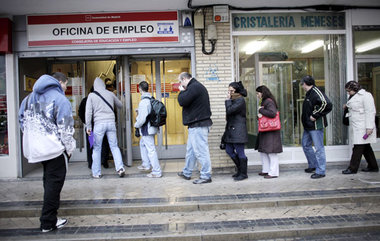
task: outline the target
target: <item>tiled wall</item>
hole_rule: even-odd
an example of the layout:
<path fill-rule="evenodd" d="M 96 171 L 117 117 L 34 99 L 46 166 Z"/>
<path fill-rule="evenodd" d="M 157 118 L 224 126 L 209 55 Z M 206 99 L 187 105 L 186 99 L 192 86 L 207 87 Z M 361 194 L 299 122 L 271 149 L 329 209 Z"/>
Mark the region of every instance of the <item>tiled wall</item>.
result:
<path fill-rule="evenodd" d="M 196 74 L 195 78 L 203 84 L 208 90 L 210 98 L 213 125 L 209 137 L 209 144 L 212 166 L 214 168 L 226 167 L 233 165 L 233 163 L 223 149 L 220 151 L 219 146 L 222 134 L 223 135 L 226 122 L 225 119 L 225 107 L 224 102 L 227 94 L 228 84 L 232 81 L 232 69 L 231 62 L 232 58 L 231 53 L 230 28 L 230 23 L 212 23 L 212 8 L 210 8 L 205 11 L 206 18 L 205 31 L 205 48 L 208 53 L 211 49 L 211 45 L 207 38 L 207 27 L 210 23 L 216 25 L 217 31 L 217 41 L 214 53 L 210 55 L 206 55 L 202 53 L 202 47 L 200 30 L 195 30 L 196 71 Z M 216 76 L 211 73 L 215 72 Z M 217 80 L 213 80 L 217 77 Z"/>

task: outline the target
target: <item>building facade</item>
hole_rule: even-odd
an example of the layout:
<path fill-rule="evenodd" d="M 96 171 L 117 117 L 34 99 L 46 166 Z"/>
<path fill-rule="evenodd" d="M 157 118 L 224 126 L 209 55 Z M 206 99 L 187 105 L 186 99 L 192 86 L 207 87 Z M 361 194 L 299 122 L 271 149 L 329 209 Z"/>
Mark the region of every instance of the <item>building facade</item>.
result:
<path fill-rule="evenodd" d="M 273 91 L 280 105 L 284 151 L 280 156 L 280 163 L 307 163 L 300 144 L 303 129 L 300 123 L 300 114 L 304 93 L 299 85 L 300 78 L 308 74 L 314 76 L 317 86 L 324 90 L 334 104 L 334 109 L 328 116 L 329 125 L 325 134 L 327 162 L 349 160 L 351 149 L 348 139 L 348 130 L 342 123 L 342 107 L 347 99 L 344 84 L 350 80 L 357 80 L 375 97 L 377 111 L 377 125 L 379 125 L 380 109 L 380 9 L 349 9 L 331 12 L 293 10 L 243 11 L 223 6 L 208 6 L 196 9 L 188 8 L 160 11 L 147 8 L 143 12 L 119 7 L 124 11 L 116 12 L 111 11 L 82 13 L 71 12 L 56 14 L 46 14 L 14 15 L 3 17 L 3 26 L 8 26 L 6 32 L 0 34 L 7 37 L 5 48 L 1 42 L 0 67 L 0 150 L 3 167 L 0 171 L 0 178 L 21 178 L 36 167 L 27 163 L 22 154 L 22 137 L 18 125 L 17 116 L 19 105 L 24 97 L 30 93 L 37 78 L 43 74 L 58 71 L 64 72 L 69 78 L 69 87 L 66 94 L 72 104 L 76 131 L 77 149 L 73 156 L 73 161 L 85 161 L 84 129 L 77 112 L 81 99 L 87 95 L 95 77 L 109 78 L 125 108 L 117 113 L 119 141 L 125 164 L 130 166 L 139 159 L 138 140 L 132 133 L 139 97 L 137 85 L 142 79 L 150 82 L 152 94 L 166 103 L 168 111 L 167 125 L 163 127 L 155 140 L 160 159 L 174 159 L 182 161 L 185 155 L 187 129 L 182 124 L 181 108 L 176 100 L 178 93 L 178 74 L 184 71 L 190 72 L 207 87 L 210 95 L 213 125 L 209 138 L 212 167 L 217 168 L 234 165 L 219 147 L 225 124 L 225 100 L 229 82 L 242 81 L 248 91 L 247 104 L 249 141 L 246 146 L 249 165 L 260 164 L 259 154 L 253 149 L 257 135 L 257 102 L 255 90 L 258 85 L 265 84 Z M 373 145 L 378 157 L 380 153 L 380 144 Z"/>

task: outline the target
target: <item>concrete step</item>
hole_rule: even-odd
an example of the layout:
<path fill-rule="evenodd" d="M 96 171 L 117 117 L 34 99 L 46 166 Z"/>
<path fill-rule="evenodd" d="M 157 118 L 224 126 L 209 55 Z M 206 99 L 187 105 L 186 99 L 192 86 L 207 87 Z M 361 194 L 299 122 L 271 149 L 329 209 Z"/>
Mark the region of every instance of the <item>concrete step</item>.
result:
<path fill-rule="evenodd" d="M 86 222 L 79 226 L 70 226 L 70 222 L 63 229 L 46 234 L 41 234 L 39 230 L 35 228 L 1 229 L 0 236 L 5 240 L 176 240 L 180 241 L 185 240 L 229 240 L 253 240 L 283 238 L 290 238 L 319 235 L 346 234 L 359 234 L 357 233 L 376 235 L 379 237 L 380 224 L 379 220 L 380 214 L 344 214 L 340 215 L 316 216 L 281 218 L 252 219 L 240 220 L 218 221 L 196 222 L 169 222 L 138 224 L 128 225 L 121 222 L 112 225 L 105 223 L 98 225 L 86 226 Z"/>
<path fill-rule="evenodd" d="M 295 191 L 290 192 L 272 193 L 239 194 L 227 195 L 194 196 L 167 198 L 146 198 L 124 199 L 102 199 L 80 200 L 62 200 L 59 211 L 61 215 L 67 216 L 82 215 L 133 214 L 171 212 L 186 212 L 216 210 L 227 210 L 245 208 L 264 208 L 295 206 L 304 205 L 317 205 L 354 202 L 357 203 L 380 203 L 380 187 L 375 187 L 371 188 L 355 188 L 349 189 L 327 190 Z M 42 205 L 42 201 L 14 201 L 10 202 L 0 202 L 0 217 L 4 218 L 27 217 L 39 217 Z"/>
<path fill-rule="evenodd" d="M 60 215 L 68 218 L 69 222 L 63 229 L 47 234 L 41 234 L 37 228 L 39 225 L 40 201 L 30 202 L 0 202 L 0 236 L 8 240 L 159 240 L 252 240 L 322 235 L 341 235 L 347 233 L 357 236 L 359 232 L 363 236 L 379 237 L 380 223 L 380 187 L 331 190 L 300 191 L 272 193 L 177 197 L 173 200 L 160 198 L 85 200 L 63 200 L 60 211 Z"/>

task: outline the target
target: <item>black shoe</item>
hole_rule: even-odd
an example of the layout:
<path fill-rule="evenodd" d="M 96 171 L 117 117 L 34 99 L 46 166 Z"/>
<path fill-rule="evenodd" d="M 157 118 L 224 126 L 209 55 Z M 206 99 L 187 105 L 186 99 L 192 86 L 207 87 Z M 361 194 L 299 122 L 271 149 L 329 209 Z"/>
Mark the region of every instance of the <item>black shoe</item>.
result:
<path fill-rule="evenodd" d="M 311 175 L 311 177 L 312 179 L 316 179 L 325 177 L 325 175 L 315 173 Z"/>
<path fill-rule="evenodd" d="M 269 174 L 267 173 L 261 172 L 259 173 L 258 174 L 258 175 L 263 176 L 267 176 Z"/>
<path fill-rule="evenodd" d="M 193 184 L 200 184 L 211 183 L 212 181 L 212 179 L 211 178 L 207 179 L 203 179 L 201 178 L 196 180 L 195 181 L 194 179 Z"/>
<path fill-rule="evenodd" d="M 316 168 L 308 168 L 304 170 L 306 173 L 311 173 L 315 172 Z"/>
<path fill-rule="evenodd" d="M 379 171 L 378 167 L 377 169 L 373 168 L 368 168 L 368 167 L 361 170 L 364 172 L 379 172 Z"/>
<path fill-rule="evenodd" d="M 177 175 L 185 179 L 185 180 L 189 180 L 192 178 L 187 176 L 186 176 L 182 173 L 184 172 L 178 172 Z"/>
<path fill-rule="evenodd" d="M 342 171 L 342 174 L 355 174 L 358 173 L 351 170 L 352 169 L 347 168 L 347 169 Z"/>
<path fill-rule="evenodd" d="M 234 178 L 235 181 L 240 181 L 248 178 L 248 176 L 244 175 L 240 174 L 242 175 L 238 175 L 240 176 Z"/>

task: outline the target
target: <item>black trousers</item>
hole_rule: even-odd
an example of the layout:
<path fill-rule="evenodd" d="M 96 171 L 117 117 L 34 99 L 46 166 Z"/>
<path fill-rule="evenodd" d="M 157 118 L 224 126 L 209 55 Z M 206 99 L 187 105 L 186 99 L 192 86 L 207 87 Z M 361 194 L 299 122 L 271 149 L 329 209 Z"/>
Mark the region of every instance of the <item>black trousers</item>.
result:
<path fill-rule="evenodd" d="M 373 169 L 378 169 L 378 165 L 376 159 L 376 158 L 370 144 L 356 144 L 358 145 L 354 145 L 353 150 L 352 156 L 351 157 L 349 169 L 354 172 L 357 172 L 359 168 L 362 156 L 363 154 L 368 164 L 368 168 Z"/>
<path fill-rule="evenodd" d="M 57 217 L 57 210 L 59 209 L 60 201 L 60 194 L 65 181 L 66 173 L 66 169 L 65 160 L 63 154 L 55 158 L 42 162 L 43 168 L 43 177 L 44 197 L 42 211 L 40 219 L 41 229 L 48 229 L 56 227 Z"/>

